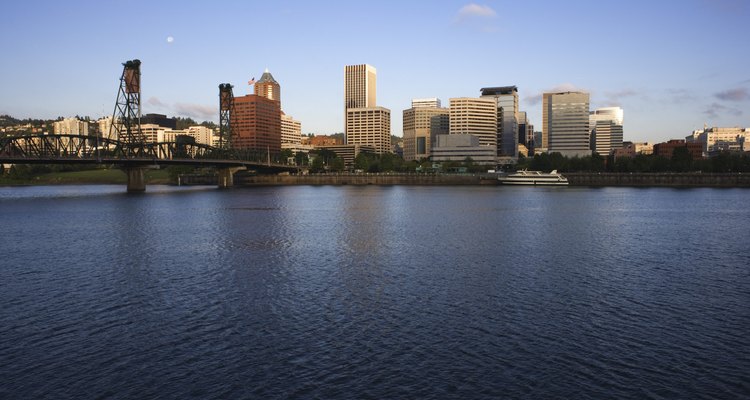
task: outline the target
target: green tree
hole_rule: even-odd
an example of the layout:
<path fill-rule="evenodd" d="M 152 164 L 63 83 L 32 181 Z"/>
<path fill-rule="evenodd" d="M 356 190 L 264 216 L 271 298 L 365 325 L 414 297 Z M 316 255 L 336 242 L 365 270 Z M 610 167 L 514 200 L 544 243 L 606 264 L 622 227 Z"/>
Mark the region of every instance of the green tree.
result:
<path fill-rule="evenodd" d="M 692 156 L 686 146 L 682 146 L 674 148 L 670 164 L 671 168 L 671 171 L 678 172 L 686 172 L 691 170 L 692 162 Z"/>
<path fill-rule="evenodd" d="M 310 172 L 315 173 L 324 171 L 324 163 L 325 165 L 324 159 L 320 155 L 316 155 L 313 159 L 311 164 L 310 167 Z"/>
<path fill-rule="evenodd" d="M 338 172 L 343 171 L 345 167 L 345 164 L 343 159 L 339 157 L 336 157 L 332 159 L 331 158 L 329 168 L 330 166 L 330 170 Z"/>
<path fill-rule="evenodd" d="M 284 164 L 288 163 L 288 159 L 294 157 L 294 154 L 291 149 L 282 149 L 280 153 L 279 154 L 279 158 L 281 163 Z"/>
<path fill-rule="evenodd" d="M 295 155 L 295 161 L 298 166 L 308 165 L 309 161 L 308 155 L 306 153 L 302 152 L 297 152 Z"/>

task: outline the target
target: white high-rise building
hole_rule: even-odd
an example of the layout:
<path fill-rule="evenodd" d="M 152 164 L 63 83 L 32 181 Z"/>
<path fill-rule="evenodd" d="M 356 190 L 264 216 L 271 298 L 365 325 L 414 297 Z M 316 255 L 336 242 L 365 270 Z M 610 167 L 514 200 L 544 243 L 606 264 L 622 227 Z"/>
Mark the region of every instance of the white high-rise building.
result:
<path fill-rule="evenodd" d="M 390 109 L 376 106 L 376 68 L 366 64 L 345 66 L 344 98 L 345 106 L 345 144 L 350 145 L 357 145 L 372 146 L 379 155 L 391 151 L 391 124 Z"/>
<path fill-rule="evenodd" d="M 705 127 L 701 130 L 696 130 L 690 135 L 686 137 L 686 142 L 699 143 L 703 144 L 703 152 L 705 156 L 711 153 L 723 151 L 750 151 L 750 128 L 730 127 Z"/>
<path fill-rule="evenodd" d="M 301 130 L 301 122 L 293 119 L 292 116 L 282 113 L 281 118 L 281 138 L 282 148 L 284 144 L 292 144 L 297 145 L 301 144 L 302 135 Z"/>
<path fill-rule="evenodd" d="M 79 135 L 88 135 L 89 130 L 89 126 L 87 121 L 83 121 L 76 118 L 66 118 L 61 121 L 57 121 L 53 123 L 53 130 L 54 134 L 58 135 L 62 134 Z"/>
<path fill-rule="evenodd" d="M 603 107 L 590 112 L 589 119 L 589 125 L 591 132 L 591 136 L 590 148 L 601 155 L 608 155 L 615 149 L 622 148 L 623 144 L 623 109 L 619 107 Z"/>
<path fill-rule="evenodd" d="M 345 95 L 345 108 L 364 108 L 376 106 L 376 69 L 372 66 L 365 64 L 353 65 L 345 66 L 345 83 L 344 87 Z"/>

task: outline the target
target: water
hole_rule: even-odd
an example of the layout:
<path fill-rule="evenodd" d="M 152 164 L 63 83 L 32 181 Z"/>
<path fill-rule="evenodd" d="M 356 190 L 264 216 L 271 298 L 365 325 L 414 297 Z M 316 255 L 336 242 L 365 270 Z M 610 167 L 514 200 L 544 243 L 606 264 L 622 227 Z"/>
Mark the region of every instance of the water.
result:
<path fill-rule="evenodd" d="M 122 186 L 0 187 L 0 398 L 38 399 L 223 398 L 439 398 L 750 398 L 750 214 L 748 189 L 692 189 L 449 187 L 273 187 L 229 190 L 149 186 L 146 195 L 127 195 Z"/>

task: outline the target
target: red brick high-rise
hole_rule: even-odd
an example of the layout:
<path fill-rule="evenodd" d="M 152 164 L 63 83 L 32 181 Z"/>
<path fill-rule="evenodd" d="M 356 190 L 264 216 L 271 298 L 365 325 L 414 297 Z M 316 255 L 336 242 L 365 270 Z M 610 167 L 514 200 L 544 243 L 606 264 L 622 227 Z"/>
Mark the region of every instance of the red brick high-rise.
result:
<path fill-rule="evenodd" d="M 235 98 L 235 113 L 232 120 L 233 125 L 233 133 L 232 144 L 234 148 L 276 153 L 281 152 L 281 118 L 280 87 L 267 70 L 255 85 L 255 93 Z"/>

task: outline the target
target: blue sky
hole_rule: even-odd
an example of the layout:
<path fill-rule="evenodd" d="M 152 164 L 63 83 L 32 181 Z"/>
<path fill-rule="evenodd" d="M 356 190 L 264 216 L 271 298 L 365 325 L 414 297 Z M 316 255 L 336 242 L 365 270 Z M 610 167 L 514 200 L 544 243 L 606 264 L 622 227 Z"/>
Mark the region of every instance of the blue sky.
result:
<path fill-rule="evenodd" d="M 481 87 L 515 85 L 519 87 L 520 106 L 541 131 L 541 92 L 575 89 L 591 92 L 591 108 L 618 105 L 625 109 L 625 140 L 656 141 L 683 137 L 701 126 L 750 126 L 750 32 L 747 28 L 750 6 L 748 0 L 554 1 L 290 1 L 25 1 L 5 2 L 0 37 L 4 55 L 0 67 L 0 113 L 22 118 L 86 115 L 96 118 L 112 114 L 123 62 L 135 58 L 142 60 L 142 111 L 189 117 L 199 120 L 218 120 L 218 84 L 233 83 L 236 96 L 250 93 L 247 81 L 269 69 L 281 86 L 282 110 L 301 121 L 304 133 L 328 134 L 343 131 L 343 66 L 366 63 L 378 68 L 377 103 L 392 110 L 392 133 L 402 134 L 402 112 L 414 97 L 439 97 L 446 106 L 450 97 L 477 97 Z"/>

